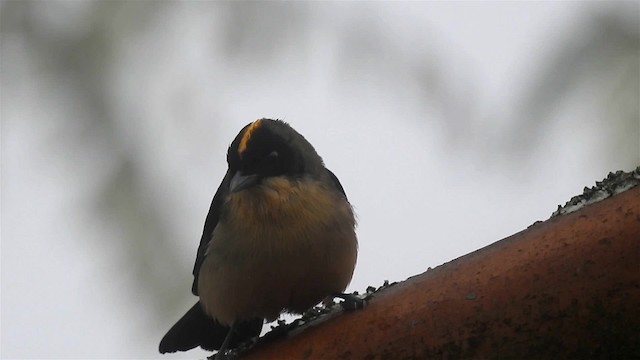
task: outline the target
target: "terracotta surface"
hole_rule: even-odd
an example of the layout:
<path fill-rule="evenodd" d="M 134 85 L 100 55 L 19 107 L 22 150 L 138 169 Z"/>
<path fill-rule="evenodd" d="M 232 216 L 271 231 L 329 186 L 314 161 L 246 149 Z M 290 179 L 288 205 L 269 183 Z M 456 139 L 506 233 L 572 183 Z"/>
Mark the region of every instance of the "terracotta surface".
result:
<path fill-rule="evenodd" d="M 553 218 L 479 250 L 404 281 L 377 294 L 365 310 L 346 313 L 291 337 L 262 345 L 243 358 L 250 359 L 371 359 L 478 358 L 640 358 L 640 185 L 627 191 L 569 214 Z"/>

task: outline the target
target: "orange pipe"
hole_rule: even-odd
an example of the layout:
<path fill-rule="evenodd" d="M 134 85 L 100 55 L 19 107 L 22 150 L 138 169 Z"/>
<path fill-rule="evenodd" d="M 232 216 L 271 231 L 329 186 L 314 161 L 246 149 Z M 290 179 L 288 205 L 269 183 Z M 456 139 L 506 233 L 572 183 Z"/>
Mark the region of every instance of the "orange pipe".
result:
<path fill-rule="evenodd" d="M 493 244 L 409 279 L 377 293 L 364 310 L 349 312 L 289 337 L 258 345 L 243 358 L 250 359 L 410 359 L 443 358 L 640 358 L 640 185 L 629 190 L 566 215 L 555 217 Z"/>

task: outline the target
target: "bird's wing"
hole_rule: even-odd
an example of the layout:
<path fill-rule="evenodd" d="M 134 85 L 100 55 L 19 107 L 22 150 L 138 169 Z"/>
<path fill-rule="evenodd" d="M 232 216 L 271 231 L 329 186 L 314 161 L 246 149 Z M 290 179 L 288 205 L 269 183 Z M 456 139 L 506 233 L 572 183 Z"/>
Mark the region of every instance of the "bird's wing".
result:
<path fill-rule="evenodd" d="M 198 249 L 193 271 L 194 279 L 192 287 L 192 292 L 194 295 L 198 295 L 198 283 L 199 271 L 205 257 L 205 253 L 212 238 L 213 232 L 218 223 L 222 206 L 224 202 L 224 198 L 228 192 L 231 176 L 228 170 L 221 184 L 215 194 L 210 207 L 208 214 L 206 218 L 202 235 Z"/>
<path fill-rule="evenodd" d="M 343 187 L 342 186 L 340 182 L 334 173 L 328 169 L 326 169 L 326 170 L 329 175 L 335 186 L 345 197 L 346 198 L 347 197 Z"/>

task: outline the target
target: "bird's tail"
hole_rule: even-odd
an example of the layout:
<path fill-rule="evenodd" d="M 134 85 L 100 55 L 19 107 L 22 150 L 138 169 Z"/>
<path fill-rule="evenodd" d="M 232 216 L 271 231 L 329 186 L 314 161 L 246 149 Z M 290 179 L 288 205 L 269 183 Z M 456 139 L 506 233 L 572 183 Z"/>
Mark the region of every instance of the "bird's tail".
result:
<path fill-rule="evenodd" d="M 160 342 L 159 349 L 160 353 L 164 353 L 189 350 L 198 346 L 211 351 L 219 349 L 223 342 L 230 328 L 217 322 L 206 314 L 204 312 L 199 302 L 197 302 L 167 333 Z M 230 347 L 232 348 L 247 340 L 260 334 L 263 322 L 261 318 L 238 323 L 234 330 L 234 334 L 231 340 Z"/>

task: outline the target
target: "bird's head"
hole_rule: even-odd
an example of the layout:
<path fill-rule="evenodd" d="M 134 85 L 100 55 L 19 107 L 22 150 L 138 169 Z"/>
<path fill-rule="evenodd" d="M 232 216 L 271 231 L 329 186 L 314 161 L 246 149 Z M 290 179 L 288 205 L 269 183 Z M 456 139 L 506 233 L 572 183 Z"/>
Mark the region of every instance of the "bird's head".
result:
<path fill-rule="evenodd" d="M 279 177 L 291 180 L 300 179 L 304 177 L 317 178 L 323 174 L 324 166 L 322 160 L 313 147 L 305 138 L 283 121 L 267 119 L 259 119 L 245 126 L 236 137 L 228 149 L 227 160 L 231 177 L 229 188 L 230 193 L 238 192 L 260 184 L 264 181 L 273 178 Z"/>

